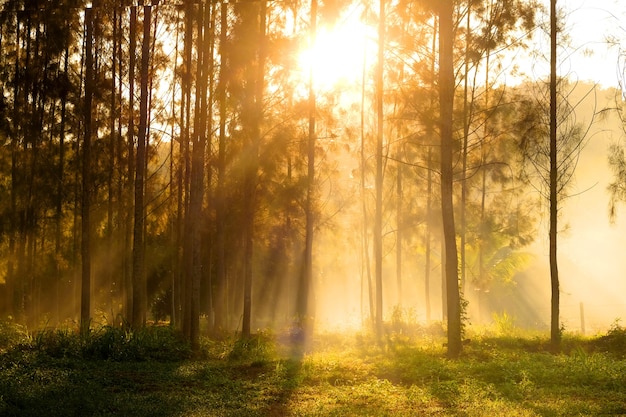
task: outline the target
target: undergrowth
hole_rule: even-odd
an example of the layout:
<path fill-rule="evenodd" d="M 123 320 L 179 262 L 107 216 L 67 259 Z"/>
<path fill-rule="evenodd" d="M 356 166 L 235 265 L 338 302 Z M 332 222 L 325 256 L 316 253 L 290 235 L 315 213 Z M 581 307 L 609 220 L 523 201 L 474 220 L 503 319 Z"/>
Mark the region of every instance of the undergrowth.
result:
<path fill-rule="evenodd" d="M 468 341 L 458 361 L 446 358 L 442 325 L 420 326 L 407 314 L 399 312 L 395 321 L 386 325 L 384 338 L 379 338 L 371 332 L 315 334 L 304 349 L 294 356 L 293 338 L 265 330 L 245 339 L 236 335 L 218 340 L 203 338 L 201 344 L 202 355 L 190 356 L 189 348 L 172 328 L 155 326 L 136 332 L 104 326 L 84 336 L 70 330 L 48 330 L 31 334 L 21 327 L 4 323 L 0 350 L 0 415 L 7 416 L 183 416 L 443 416 L 531 416 L 614 415 L 626 414 L 626 331 L 616 323 L 606 334 L 592 338 L 565 333 L 561 352 L 551 352 L 547 336 L 514 328 L 506 319 L 496 327 L 468 329 Z"/>
<path fill-rule="evenodd" d="M 82 334 L 76 329 L 45 329 L 28 333 L 25 328 L 17 324 L 9 322 L 0 323 L 0 349 L 6 352 L 13 350 L 32 351 L 55 358 L 91 359 L 96 360 L 131 361 L 153 360 L 164 361 L 177 361 L 186 359 L 191 356 L 191 349 L 178 332 L 167 326 L 149 326 L 136 330 L 132 330 L 114 326 L 103 326 L 99 328 L 90 330 L 87 334 Z"/>

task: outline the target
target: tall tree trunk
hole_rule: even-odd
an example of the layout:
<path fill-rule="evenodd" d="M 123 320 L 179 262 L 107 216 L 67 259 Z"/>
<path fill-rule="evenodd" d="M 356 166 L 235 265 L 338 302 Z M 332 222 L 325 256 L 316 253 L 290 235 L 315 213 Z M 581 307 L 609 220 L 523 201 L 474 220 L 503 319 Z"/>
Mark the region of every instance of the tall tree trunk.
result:
<path fill-rule="evenodd" d="M 192 235 L 191 249 L 192 253 L 191 284 L 191 292 L 186 300 L 190 305 L 190 329 L 189 336 L 193 351 L 199 351 L 200 284 L 202 275 L 202 242 L 201 238 L 202 224 L 202 204 L 204 196 L 204 170 L 207 127 L 207 82 L 210 58 L 209 49 L 209 29 L 211 6 L 200 4 L 197 11 L 198 51 L 197 82 L 196 98 L 197 102 L 196 123 L 194 130 L 194 139 L 192 156 L 190 199 L 189 216 L 187 217 Z"/>
<path fill-rule="evenodd" d="M 226 329 L 225 292 L 226 277 L 225 256 L 225 181 L 226 122 L 227 116 L 226 98 L 227 76 L 227 50 L 226 45 L 228 29 L 228 3 L 220 3 L 220 64 L 218 90 L 217 92 L 219 104 L 219 130 L 218 159 L 217 163 L 218 169 L 216 200 L 216 276 L 214 296 L 214 332 L 221 333 Z"/>
<path fill-rule="evenodd" d="M 426 315 L 427 322 L 431 320 L 431 305 L 430 286 L 431 264 L 431 234 L 433 187 L 433 174 L 432 159 L 433 145 L 435 137 L 434 124 L 434 119 L 428 122 L 427 138 L 431 141 L 428 146 L 427 163 L 427 205 L 426 209 L 427 217 L 425 236 L 425 259 L 425 269 L 424 273 L 425 277 L 424 292 Z M 429 107 L 434 113 L 436 98 L 436 88 L 435 81 L 437 40 L 438 28 L 438 21 L 436 16 L 433 17 L 433 34 L 431 48 L 432 53 L 431 70 L 431 74 L 433 74 L 433 79 L 430 90 Z"/>
<path fill-rule="evenodd" d="M 460 283 L 461 291 L 465 294 L 466 284 L 466 245 L 467 225 L 466 221 L 467 201 L 467 166 L 470 118 L 469 100 L 468 93 L 469 65 L 470 59 L 469 55 L 470 43 L 469 38 L 470 34 L 471 12 L 471 1 L 468 1 L 466 20 L 466 28 L 464 74 L 463 118 L 463 133 L 462 160 L 461 197 L 460 206 L 460 272 L 461 270 Z"/>
<path fill-rule="evenodd" d="M 62 283 L 62 270 L 61 266 L 62 250 L 62 237 L 63 231 L 62 227 L 63 217 L 64 183 L 65 169 L 64 170 L 65 160 L 65 134 L 67 115 L 67 96 L 69 88 L 68 66 L 69 56 L 69 48 L 66 47 L 64 59 L 63 78 L 63 82 L 61 100 L 61 115 L 59 129 L 59 159 L 57 171 L 56 209 L 55 216 L 55 253 L 56 261 L 55 294 L 54 308 L 56 320 L 61 322 L 60 305 L 60 299 Z"/>
<path fill-rule="evenodd" d="M 175 206 L 171 206 L 175 212 L 172 216 L 170 222 L 170 240 L 174 253 L 172 260 L 171 278 L 170 287 L 170 326 L 176 327 L 178 323 L 178 317 L 177 300 L 179 288 L 178 283 L 180 275 L 181 265 L 179 256 L 180 238 L 179 230 L 181 218 L 180 205 L 180 190 L 178 182 L 178 178 L 180 178 L 180 165 L 176 163 L 175 152 L 176 123 L 172 122 L 171 127 L 170 153 L 169 186 L 169 198 L 175 202 Z M 179 26 L 177 23 L 176 28 L 174 56 L 175 56 L 173 73 L 178 73 L 179 41 Z M 176 96 L 177 90 L 174 85 L 172 89 L 171 118 L 175 121 L 177 120 L 176 112 L 177 104 Z M 180 21 L 180 11 L 176 12 L 176 21 Z"/>
<path fill-rule="evenodd" d="M 368 216 L 366 196 L 366 179 L 365 177 L 367 162 L 365 151 L 365 142 L 366 138 L 365 131 L 365 113 L 366 79 L 367 70 L 366 65 L 367 52 L 364 48 L 363 55 L 360 114 L 360 192 L 362 215 L 362 228 L 361 251 L 363 258 L 361 262 L 361 305 L 363 298 L 362 294 L 363 290 L 363 274 L 367 279 L 367 290 L 369 310 L 370 323 L 373 324 L 375 320 L 375 314 L 374 299 L 370 260 L 369 245 Z M 363 316 L 363 308 L 361 308 L 361 315 Z"/>
<path fill-rule="evenodd" d="M 252 290 L 254 232 L 256 212 L 256 195 L 258 164 L 258 156 L 260 141 L 260 129 L 262 118 L 263 106 L 264 75 L 266 32 L 265 34 L 267 1 L 261 1 L 259 8 L 255 6 L 246 7 L 245 16 L 251 27 L 255 27 L 255 22 L 259 25 L 256 30 L 258 43 L 250 66 L 246 69 L 248 94 L 250 98 L 245 99 L 244 112 L 247 106 L 251 115 L 247 138 L 248 166 L 246 170 L 244 182 L 244 217 L 244 297 L 242 335 L 245 339 L 250 336 L 252 313 Z"/>
<path fill-rule="evenodd" d="M 87 8 L 85 12 L 86 37 L 85 82 L 84 115 L 84 131 L 82 161 L 82 175 L 81 236 L 81 260 L 82 264 L 81 283 L 81 307 L 80 312 L 81 333 L 86 334 L 89 330 L 90 321 L 91 265 L 91 227 L 90 214 L 91 192 L 91 164 L 92 108 L 93 86 L 94 81 L 93 44 L 94 22 L 93 9 Z"/>
<path fill-rule="evenodd" d="M 112 24 L 113 28 L 112 37 L 111 62 L 110 114 L 109 127 L 109 141 L 108 145 L 109 157 L 109 164 L 107 167 L 107 187 L 108 191 L 107 204 L 107 232 L 106 239 L 109 250 L 107 263 L 105 289 L 107 296 L 105 300 L 107 308 L 107 313 L 111 314 L 110 324 L 115 320 L 114 304 L 116 287 L 115 282 L 116 271 L 115 268 L 115 262 L 117 258 L 117 250 L 114 237 L 114 198 L 115 194 L 114 181 L 114 170 L 116 165 L 116 146 L 117 142 L 116 133 L 117 133 L 116 126 L 117 117 L 116 106 L 117 97 L 116 76 L 117 44 L 118 40 L 117 27 L 117 6 L 113 8 Z"/>
<path fill-rule="evenodd" d="M 403 212 L 402 214 L 403 204 L 402 206 L 403 192 L 402 180 L 403 172 L 403 163 L 398 163 L 396 179 L 396 229 L 396 270 L 397 292 L 398 307 L 402 307 L 403 300 L 402 293 L 402 245 L 403 241 L 402 220 Z"/>
<path fill-rule="evenodd" d="M 376 82 L 377 133 L 376 148 L 376 182 L 375 180 L 376 191 L 374 237 L 375 274 L 376 292 L 376 320 L 375 324 L 377 337 L 381 338 L 383 330 L 383 319 L 382 250 L 382 217 L 383 173 L 383 136 L 384 132 L 383 93 L 384 54 L 385 8 L 384 0 L 379 0 L 378 55 Z"/>
<path fill-rule="evenodd" d="M 432 162 L 432 146 L 428 146 L 427 167 L 427 188 L 426 215 L 425 246 L 424 285 L 424 297 L 426 317 L 426 321 L 430 323 L 431 317 L 430 283 L 431 263 L 431 228 L 430 224 L 432 219 L 432 168 L 431 170 Z"/>
<path fill-rule="evenodd" d="M 315 176 L 315 154 L 316 132 L 316 96 L 314 88 L 314 78 L 313 63 L 311 63 L 309 69 L 308 92 L 308 114 L 309 118 L 307 148 L 307 187 L 305 209 L 305 219 L 306 223 L 305 236 L 305 243 L 303 265 L 298 290 L 297 309 L 297 313 L 300 329 L 304 331 L 305 336 L 309 335 L 311 324 L 309 318 L 310 312 L 309 304 L 311 295 L 310 292 L 312 284 L 314 228 L 315 217 L 313 212 L 314 208 Z M 317 0 L 312 0 L 311 5 L 309 35 L 310 48 L 314 47 L 317 34 Z"/>
<path fill-rule="evenodd" d="M 557 27 L 556 0 L 550 0 L 550 24 L 551 28 L 550 33 L 551 42 L 550 53 L 550 158 L 549 189 L 550 209 L 549 242 L 549 256 L 551 283 L 551 343 L 555 348 L 560 345 L 561 335 L 559 315 L 560 311 L 560 296 L 559 281 L 557 259 L 557 243 L 558 199 L 557 190 L 558 172 L 557 149 L 557 81 L 556 75 L 557 59 Z"/>
<path fill-rule="evenodd" d="M 136 28 L 137 24 L 137 7 L 133 5 L 130 9 L 129 48 L 129 67 L 128 71 L 129 89 L 128 118 L 127 181 L 127 207 L 125 219 L 125 264 L 124 273 L 125 317 L 131 324 L 133 317 L 133 302 L 134 300 L 133 289 L 134 263 L 133 258 L 133 222 L 134 206 L 135 154 L 134 150 L 135 134 L 135 124 L 134 119 L 135 103 L 134 99 L 135 95 L 136 44 L 137 40 Z"/>
<path fill-rule="evenodd" d="M 454 9 L 452 0 L 443 0 L 440 5 L 441 9 L 440 20 L 439 55 L 440 127 L 441 135 L 441 190 L 442 212 L 445 252 L 445 274 L 448 322 L 448 357 L 457 358 L 462 349 L 461 338 L 461 312 L 458 277 L 458 259 L 454 218 L 453 195 L 453 111 L 454 89 L 453 44 L 453 17 Z"/>
<path fill-rule="evenodd" d="M 183 197 L 183 223 L 182 246 L 181 294 L 180 301 L 182 317 L 182 327 L 183 333 L 189 340 L 191 336 L 191 303 L 187 301 L 191 296 L 191 280 L 193 264 L 192 252 L 193 236 L 190 219 L 190 191 L 192 164 L 191 159 L 191 117 L 192 61 L 194 14 L 197 12 L 192 1 L 186 1 L 185 12 L 184 56 L 183 61 L 185 68 L 183 79 L 183 105 L 184 109 L 183 120 L 183 136 L 181 146 L 181 153 L 184 159 L 184 175 L 182 187 Z M 196 99 L 196 106 L 200 102 Z M 197 118 L 198 110 L 195 115 Z"/>
<path fill-rule="evenodd" d="M 151 6 L 144 6 L 142 51 L 140 77 L 140 107 L 136 158 L 134 215 L 133 238 L 133 295 L 132 324 L 135 329 L 144 326 L 146 322 L 147 302 L 147 292 L 145 270 L 145 251 L 144 238 L 145 207 L 144 203 L 146 148 L 148 121 L 148 92 L 151 33 Z"/>

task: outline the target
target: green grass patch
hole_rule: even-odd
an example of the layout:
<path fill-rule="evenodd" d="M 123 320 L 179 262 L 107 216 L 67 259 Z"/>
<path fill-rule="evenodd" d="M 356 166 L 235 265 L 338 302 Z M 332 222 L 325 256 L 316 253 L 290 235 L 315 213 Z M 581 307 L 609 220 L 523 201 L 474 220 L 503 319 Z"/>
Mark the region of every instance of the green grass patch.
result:
<path fill-rule="evenodd" d="M 391 331 L 381 342 L 366 333 L 316 335 L 304 351 L 294 351 L 288 339 L 263 332 L 248 339 L 202 340 L 202 356 L 191 358 L 187 345 L 170 328 L 151 328 L 136 334 L 105 327 L 83 337 L 70 331 L 49 331 L 25 337 L 23 332 L 15 330 L 14 339 L 5 336 L 0 355 L 0 416 L 417 416 L 569 416 L 626 415 L 626 363 L 624 352 L 626 333 L 616 326 L 604 336 L 587 338 L 565 335 L 562 353 L 551 353 L 548 340 L 534 335 L 509 334 L 502 336 L 484 334 L 473 336 L 459 360 L 447 360 L 442 335 Z"/>

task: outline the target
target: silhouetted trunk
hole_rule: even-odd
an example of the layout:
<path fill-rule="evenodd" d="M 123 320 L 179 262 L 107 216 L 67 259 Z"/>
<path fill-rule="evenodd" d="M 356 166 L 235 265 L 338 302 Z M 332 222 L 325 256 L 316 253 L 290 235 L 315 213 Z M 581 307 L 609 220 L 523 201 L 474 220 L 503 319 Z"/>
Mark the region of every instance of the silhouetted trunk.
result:
<path fill-rule="evenodd" d="M 466 285 L 466 245 L 467 225 L 466 221 L 467 201 L 467 165 L 468 151 L 469 133 L 471 113 L 469 107 L 468 89 L 470 57 L 469 52 L 470 45 L 469 39 L 469 35 L 471 19 L 471 2 L 467 1 L 466 30 L 464 65 L 464 74 L 463 117 L 463 137 L 462 154 L 461 158 L 462 164 L 461 193 L 460 210 L 460 269 L 461 273 L 460 280 L 460 287 L 462 292 L 465 293 Z"/>
<path fill-rule="evenodd" d="M 183 64 L 185 68 L 183 78 L 183 105 L 184 109 L 183 122 L 182 152 L 184 160 L 184 175 L 182 188 L 183 192 L 183 221 L 182 248 L 181 292 L 180 301 L 182 317 L 181 321 L 183 334 L 190 340 L 191 334 L 191 303 L 187 301 L 191 298 L 191 279 L 193 271 L 193 259 L 192 255 L 193 233 L 191 229 L 190 214 L 191 174 L 192 170 L 191 151 L 191 116 L 192 60 L 194 17 L 196 10 L 192 1 L 186 1 L 185 10 L 185 20 L 184 53 Z M 198 111 L 194 114 L 197 118 Z"/>
<path fill-rule="evenodd" d="M 90 213 L 91 191 L 91 167 L 92 105 L 94 76 L 93 49 L 93 40 L 94 26 L 93 9 L 89 8 L 85 10 L 86 39 L 85 68 L 84 127 L 83 149 L 82 156 L 82 172 L 81 237 L 81 260 L 82 264 L 81 281 L 81 304 L 80 315 L 81 331 L 84 335 L 89 331 L 90 319 L 91 263 L 91 230 Z"/>
<path fill-rule="evenodd" d="M 117 154 L 116 150 L 118 142 L 116 124 L 118 120 L 117 113 L 117 68 L 119 35 L 118 32 L 118 8 L 113 6 L 112 27 L 111 72 L 110 99 L 110 107 L 109 135 L 109 164 L 107 167 L 107 186 L 108 190 L 107 207 L 107 232 L 106 237 L 108 249 L 108 255 L 106 275 L 106 284 L 105 288 L 107 295 L 106 301 L 107 313 L 111 313 L 111 324 L 115 319 L 115 314 L 114 307 L 116 303 L 117 294 L 119 286 L 116 281 L 116 277 L 118 273 L 116 266 L 119 252 L 116 242 L 118 236 L 116 232 L 117 228 L 114 222 L 114 215 L 116 191 L 114 182 L 115 176 L 115 168 L 117 165 Z"/>
<path fill-rule="evenodd" d="M 225 294 L 226 277 L 225 254 L 225 177 L 226 120 L 227 118 L 226 97 L 227 75 L 227 50 L 226 46 L 228 18 L 228 3 L 221 3 L 220 8 L 220 65 L 218 89 L 217 93 L 219 104 L 219 138 L 217 167 L 218 171 L 216 199 L 216 275 L 214 295 L 214 331 L 221 334 L 226 328 Z"/>
<path fill-rule="evenodd" d="M 148 124 L 148 91 L 150 52 L 151 6 L 144 6 L 142 51 L 140 75 L 140 105 L 136 160 L 135 189 L 133 240 L 133 305 L 132 324 L 135 329 L 144 326 L 146 322 L 147 298 L 147 292 L 145 270 L 145 256 L 144 233 L 145 211 L 144 200 L 147 132 Z"/>
<path fill-rule="evenodd" d="M 551 342 L 554 347 L 560 346 L 561 335 L 559 315 L 560 311 L 560 292 L 557 259 L 557 235 L 558 205 L 557 184 L 558 172 L 557 149 L 557 80 L 556 76 L 557 56 L 557 27 L 556 0 L 550 0 L 550 19 L 551 25 L 550 35 L 551 39 L 550 56 L 550 163 L 549 185 L 550 213 L 549 238 L 549 256 L 551 283 Z"/>
<path fill-rule="evenodd" d="M 303 265 L 298 289 L 297 308 L 297 317 L 300 328 L 304 331 L 307 337 L 310 330 L 311 321 L 309 317 L 310 313 L 309 309 L 310 293 L 312 282 L 313 243 L 314 225 L 315 220 L 313 210 L 314 210 L 315 164 L 316 122 L 316 97 L 314 87 L 314 82 L 313 63 L 311 63 L 309 69 L 308 92 L 308 114 L 309 118 L 307 148 L 307 187 L 305 207 L 305 243 Z M 317 0 L 312 0 L 309 32 L 310 46 L 314 45 L 316 37 L 317 25 Z"/>
<path fill-rule="evenodd" d="M 398 306 L 402 307 L 403 298 L 402 295 L 402 244 L 403 240 L 402 225 L 402 208 L 403 189 L 402 185 L 403 165 L 398 162 L 398 168 L 396 179 L 396 224 L 396 273 Z"/>
<path fill-rule="evenodd" d="M 431 265 L 431 223 L 433 219 L 432 215 L 433 181 L 432 177 L 433 173 L 432 160 L 433 144 L 435 139 L 434 124 L 434 120 L 432 119 L 428 122 L 426 135 L 429 140 L 427 158 L 427 191 L 426 214 L 425 249 L 425 269 L 424 274 L 425 278 L 424 289 L 424 296 L 427 322 L 431 320 L 431 304 L 430 287 Z M 436 100 L 435 72 L 438 25 L 437 17 L 435 15 L 433 26 L 433 34 L 431 48 L 432 53 L 431 70 L 433 77 L 430 91 L 429 108 L 434 112 Z"/>
<path fill-rule="evenodd" d="M 200 286 L 203 269 L 202 260 L 202 204 L 204 196 L 204 169 L 207 127 L 207 103 L 208 99 L 207 80 L 209 75 L 210 51 L 209 32 L 211 5 L 200 5 L 197 10 L 197 24 L 198 38 L 197 43 L 198 53 L 196 98 L 197 102 L 196 122 L 194 130 L 194 139 L 192 155 L 190 198 L 189 215 L 186 220 L 190 223 L 191 237 L 192 265 L 191 272 L 191 292 L 185 302 L 190 304 L 190 328 L 189 337 L 193 351 L 199 351 Z"/>
<path fill-rule="evenodd" d="M 256 197 L 257 177 L 259 161 L 258 156 L 260 141 L 260 128 L 262 119 L 263 105 L 264 73 L 265 50 L 266 1 L 262 1 L 259 6 L 251 4 L 241 7 L 242 22 L 241 26 L 250 31 L 244 35 L 245 39 L 255 43 L 250 51 L 245 70 L 246 83 L 242 111 L 246 120 L 244 127 L 245 132 L 247 164 L 244 175 L 244 234 L 243 238 L 244 250 L 244 261 L 243 276 L 244 280 L 242 337 L 246 338 L 250 336 L 252 313 L 252 292 L 254 232 L 256 212 Z"/>
<path fill-rule="evenodd" d="M 377 137 L 376 144 L 376 178 L 375 182 L 376 192 L 374 233 L 375 280 L 376 286 L 376 319 L 375 324 L 377 337 L 381 338 L 383 329 L 382 260 L 382 199 L 383 177 L 383 134 L 384 130 L 383 97 L 384 48 L 385 15 L 384 0 L 379 0 L 378 55 L 376 78 Z"/>
<path fill-rule="evenodd" d="M 124 284 L 125 304 L 125 318 L 130 324 L 133 316 L 133 277 L 134 273 L 133 254 L 133 224 L 134 204 L 135 156 L 135 149 L 134 145 L 135 139 L 134 105 L 135 86 L 136 50 L 137 36 L 136 32 L 137 20 L 137 7 L 133 6 L 130 8 L 129 37 L 129 67 L 128 71 L 129 89 L 128 115 L 127 162 L 127 181 L 126 185 L 127 191 L 127 208 L 125 216 L 125 252 Z"/>
<path fill-rule="evenodd" d="M 175 327 L 178 325 L 179 314 L 177 306 L 178 289 L 181 266 L 179 253 L 181 233 L 179 233 L 182 220 L 180 208 L 181 206 L 179 182 L 181 167 L 175 156 L 175 142 L 182 142 L 178 136 L 178 141 L 174 140 L 176 136 L 176 128 L 182 126 L 172 122 L 170 128 L 170 134 L 171 136 L 169 154 L 170 159 L 169 180 L 169 198 L 175 202 L 172 206 L 174 211 L 170 220 L 170 240 L 174 253 L 172 261 L 170 288 L 170 326 Z M 174 73 L 178 73 L 179 39 L 179 27 L 177 24 L 175 39 L 174 56 L 177 57 L 174 63 Z M 177 90 L 174 86 L 172 89 L 172 97 L 171 108 L 172 120 L 179 122 L 176 115 L 177 101 Z M 180 14 L 177 12 L 176 20 L 180 20 Z"/>
<path fill-rule="evenodd" d="M 58 260 L 62 259 L 63 215 L 64 184 L 65 168 L 64 170 L 65 158 L 65 133 L 67 117 L 67 97 L 69 90 L 68 61 L 69 61 L 69 48 L 66 47 L 64 59 L 63 76 L 63 83 L 61 97 L 61 113 L 59 129 L 59 160 L 57 170 L 57 185 L 55 206 L 55 255 Z M 58 323 L 61 319 L 60 308 L 62 283 L 62 271 L 61 262 L 57 262 L 56 269 L 56 274 L 54 286 L 55 293 L 54 308 L 55 316 Z"/>
<path fill-rule="evenodd" d="M 360 192 L 362 215 L 362 227 L 361 252 L 363 257 L 362 261 L 361 276 L 361 304 L 363 299 L 363 275 L 365 274 L 367 281 L 367 291 L 370 323 L 373 324 L 375 319 L 375 311 L 369 249 L 368 213 L 367 212 L 365 172 L 366 174 L 367 159 L 365 153 L 365 94 L 367 69 L 366 68 L 366 60 L 367 54 L 364 49 L 363 54 L 362 80 L 361 89 L 360 118 Z M 361 307 L 361 315 L 363 316 L 363 310 Z"/>
<path fill-rule="evenodd" d="M 455 83 L 453 61 L 453 0 L 443 0 L 441 3 L 439 49 L 439 75 L 440 109 L 441 151 L 441 189 L 442 211 L 445 252 L 445 274 L 448 321 L 448 355 L 453 358 L 458 357 L 462 349 L 461 340 L 461 318 L 458 273 L 458 260 L 454 219 L 453 194 L 453 110 L 454 88 Z"/>
<path fill-rule="evenodd" d="M 427 169 L 427 174 L 426 219 L 425 242 L 425 256 L 424 275 L 425 279 L 424 286 L 424 296 L 426 316 L 427 322 L 430 322 L 431 318 L 430 281 L 431 263 L 431 232 L 430 223 L 432 219 L 432 171 L 431 167 L 432 163 L 432 146 L 428 146 Z"/>

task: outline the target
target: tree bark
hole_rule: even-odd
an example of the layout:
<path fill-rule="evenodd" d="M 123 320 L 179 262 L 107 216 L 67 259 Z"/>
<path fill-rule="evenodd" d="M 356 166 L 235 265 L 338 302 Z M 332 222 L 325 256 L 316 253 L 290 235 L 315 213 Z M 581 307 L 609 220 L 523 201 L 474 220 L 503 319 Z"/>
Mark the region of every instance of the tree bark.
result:
<path fill-rule="evenodd" d="M 82 265 L 81 280 L 81 297 L 80 320 L 81 333 L 85 334 L 89 331 L 91 306 L 90 307 L 91 275 L 91 227 L 90 214 L 91 192 L 91 167 L 92 105 L 94 76 L 93 49 L 93 40 L 94 26 L 93 9 L 87 8 L 85 12 L 86 37 L 85 76 L 84 119 L 84 131 L 82 161 L 82 193 L 81 216 L 81 261 Z"/>
<path fill-rule="evenodd" d="M 140 75 L 140 106 L 136 161 L 135 186 L 134 194 L 135 196 L 133 242 L 133 295 L 132 324 L 134 328 L 139 328 L 145 325 L 146 321 L 147 301 L 147 291 L 145 271 L 145 249 L 144 240 L 145 206 L 144 199 L 147 131 L 148 123 L 148 90 L 151 35 L 151 6 L 144 6 L 142 51 Z"/>
<path fill-rule="evenodd" d="M 129 91 L 128 111 L 127 176 L 126 186 L 127 188 L 127 210 L 125 218 L 125 253 L 126 259 L 124 271 L 125 318 L 131 323 L 133 315 L 133 229 L 134 197 L 135 161 L 134 143 L 135 141 L 135 132 L 134 111 L 136 52 L 136 43 L 137 9 L 135 5 L 130 8 L 129 37 L 129 67 L 128 71 Z"/>
<path fill-rule="evenodd" d="M 383 320 L 382 249 L 382 199 L 383 177 L 383 138 L 384 132 L 383 91 L 384 55 L 385 7 L 384 0 L 379 0 L 378 55 L 376 78 L 377 135 L 376 146 L 376 192 L 375 213 L 374 236 L 375 278 L 376 292 L 376 319 L 375 324 L 377 337 L 380 338 L 383 332 Z"/>
<path fill-rule="evenodd" d="M 557 256 L 558 199 L 557 190 L 558 172 L 557 149 L 557 80 L 556 76 L 557 56 L 557 29 L 556 0 L 550 0 L 550 24 L 551 28 L 550 33 L 551 42 L 550 53 L 550 168 L 549 182 L 550 215 L 549 236 L 549 256 L 551 283 L 551 343 L 555 348 L 560 346 L 561 335 L 559 315 L 560 311 L 560 295 Z"/>
<path fill-rule="evenodd" d="M 445 272 L 448 324 L 448 356 L 454 358 L 458 357 L 462 349 L 461 338 L 461 314 L 458 275 L 458 259 L 454 218 L 453 194 L 453 121 L 454 79 L 453 54 L 453 0 L 443 0 L 441 3 L 439 49 L 440 130 L 441 134 L 441 196 L 443 227 L 445 251 Z"/>
<path fill-rule="evenodd" d="M 310 310 L 309 306 L 312 281 L 313 262 L 314 220 L 313 205 L 315 181 L 315 155 L 316 133 L 316 96 L 314 88 L 314 78 L 313 65 L 311 62 L 309 70 L 308 91 L 308 108 L 309 116 L 307 150 L 307 188 L 305 208 L 305 243 L 303 265 L 298 288 L 297 309 L 298 323 L 301 330 L 305 332 L 304 335 L 307 336 L 310 330 Z M 315 43 L 317 32 L 317 9 L 318 5 L 317 0 L 312 0 L 309 33 L 310 44 L 312 48 Z"/>
<path fill-rule="evenodd" d="M 226 123 L 227 116 L 226 99 L 227 77 L 227 50 L 226 46 L 228 18 L 228 3 L 221 3 L 220 8 L 220 67 L 218 88 L 219 116 L 218 173 L 216 199 L 216 272 L 214 306 L 214 332 L 220 333 L 224 331 L 226 326 L 225 296 L 226 273 L 225 258 L 225 179 Z"/>

